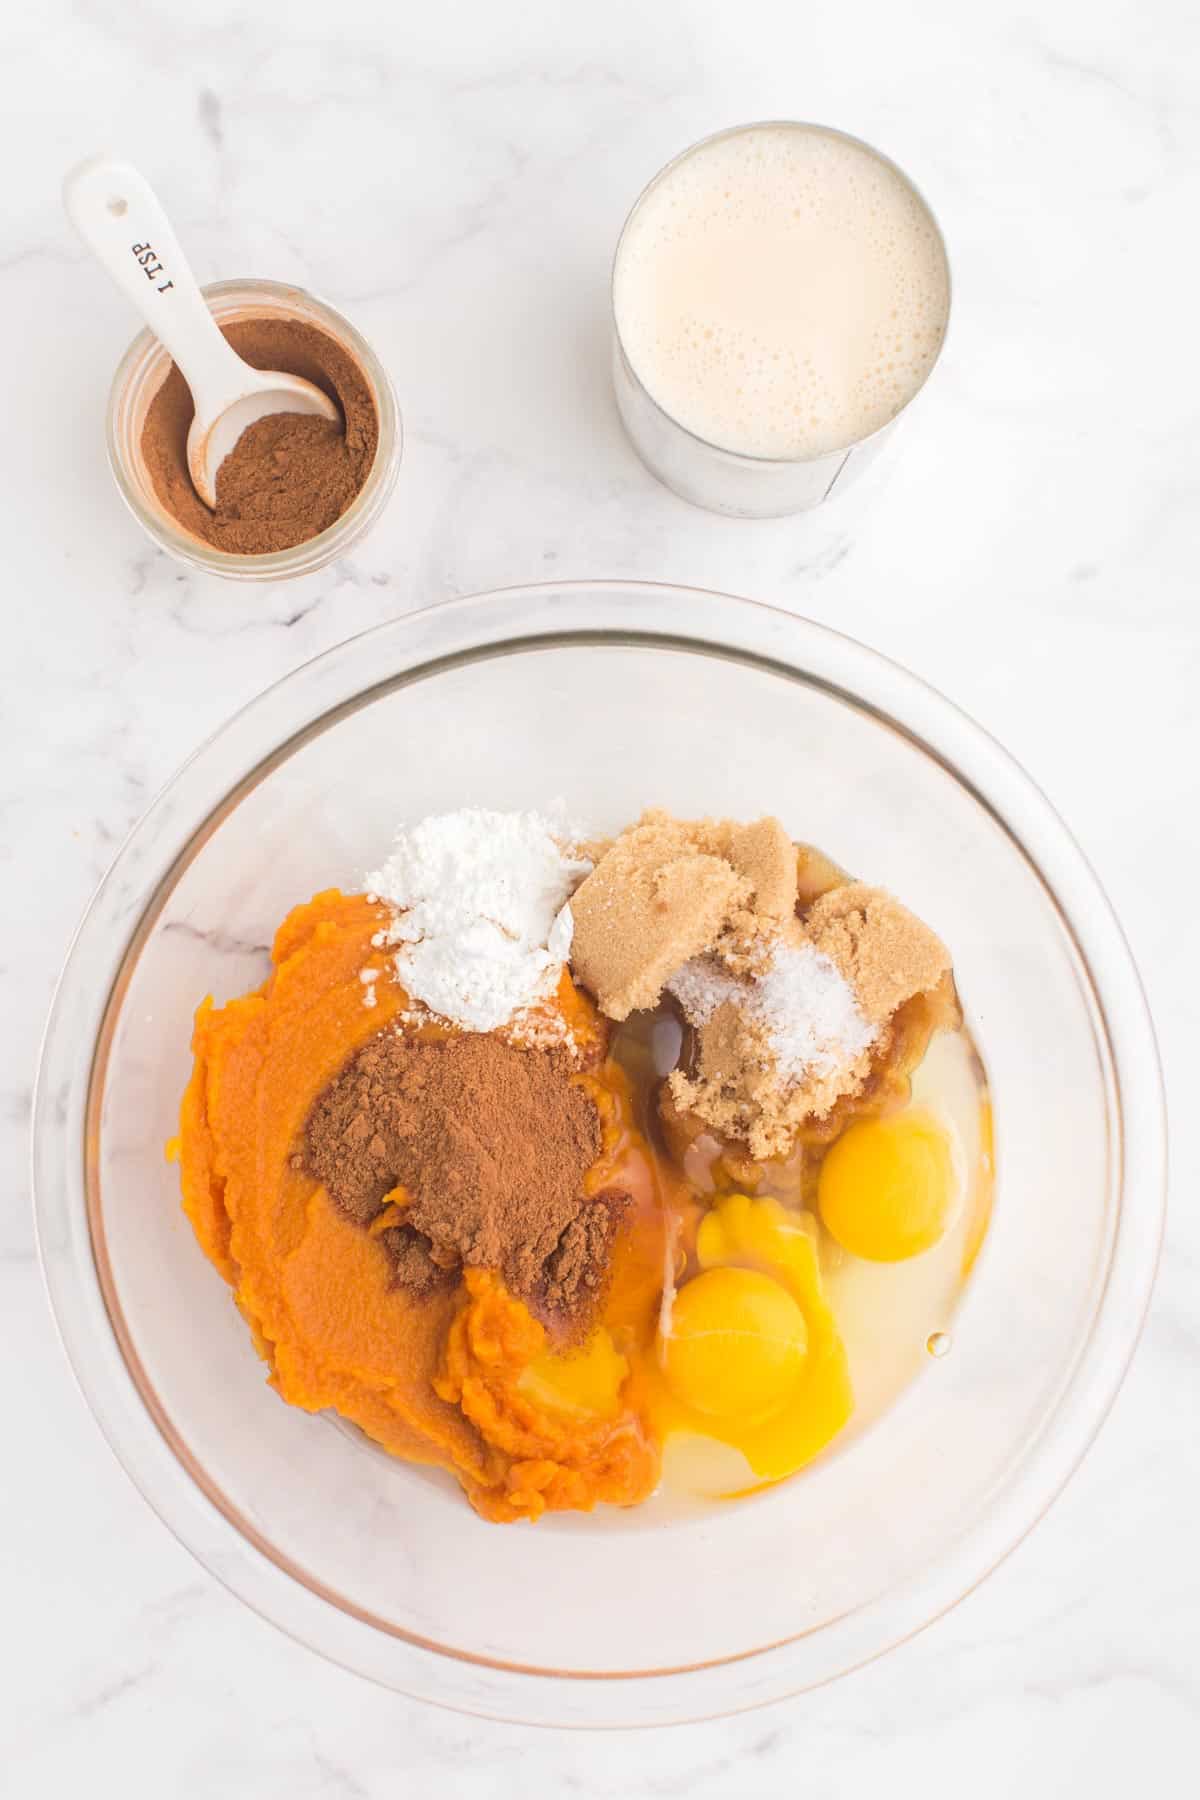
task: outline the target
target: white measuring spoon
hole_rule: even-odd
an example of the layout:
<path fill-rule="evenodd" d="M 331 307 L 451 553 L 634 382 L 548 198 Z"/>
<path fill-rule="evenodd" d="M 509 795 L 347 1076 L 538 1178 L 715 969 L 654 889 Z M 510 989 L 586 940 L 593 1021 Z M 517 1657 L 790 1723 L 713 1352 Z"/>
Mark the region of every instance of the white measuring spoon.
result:
<path fill-rule="evenodd" d="M 148 183 L 131 164 L 101 155 L 83 163 L 66 176 L 63 193 L 66 210 L 79 235 L 131 301 L 180 369 L 192 393 L 195 409 L 187 440 L 188 468 L 198 495 L 211 509 L 216 505 L 216 472 L 247 426 L 266 415 L 284 412 L 316 415 L 335 422 L 342 417 L 335 403 L 318 387 L 297 375 L 255 369 L 238 356 L 221 333 L 185 259 L 164 210 Z"/>

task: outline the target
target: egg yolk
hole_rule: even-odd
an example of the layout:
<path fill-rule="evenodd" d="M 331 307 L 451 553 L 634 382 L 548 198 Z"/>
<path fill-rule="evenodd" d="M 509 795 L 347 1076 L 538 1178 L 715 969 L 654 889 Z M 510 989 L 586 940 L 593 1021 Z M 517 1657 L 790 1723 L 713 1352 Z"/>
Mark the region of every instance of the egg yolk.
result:
<path fill-rule="evenodd" d="M 803 1367 L 808 1335 L 803 1313 L 796 1300 L 779 1282 L 755 1270 L 726 1266 L 701 1273 L 683 1287 L 672 1305 L 669 1331 L 663 1338 L 663 1365 L 669 1385 L 679 1400 L 703 1414 L 749 1421 L 775 1410 L 796 1386 Z"/>
<path fill-rule="evenodd" d="M 943 1237 L 954 1203 L 956 1183 L 950 1139 L 944 1127 L 928 1112 L 916 1109 L 888 1117 L 864 1120 L 850 1126 L 833 1145 L 822 1164 L 818 1185 L 818 1206 L 824 1226 L 845 1250 L 866 1260 L 894 1263 L 931 1249 Z"/>
<path fill-rule="evenodd" d="M 664 1443 L 673 1439 L 697 1448 L 723 1446 L 740 1453 L 743 1478 L 722 1481 L 710 1491 L 735 1494 L 791 1474 L 818 1454 L 847 1422 L 854 1405 L 845 1353 L 821 1287 L 814 1234 L 801 1217 L 772 1198 L 733 1193 L 720 1199 L 699 1222 L 695 1250 L 697 1271 L 680 1286 L 664 1316 L 652 1357 L 638 1359 L 632 1376 L 639 1396 Z M 727 1469 L 728 1449 L 716 1459 Z"/>
<path fill-rule="evenodd" d="M 526 1366 L 519 1379 L 518 1387 L 533 1404 L 566 1412 L 606 1417 L 615 1415 L 619 1409 L 622 1389 L 628 1372 L 628 1360 L 618 1352 L 608 1331 L 599 1327 L 581 1349 L 568 1353 L 546 1350 Z"/>

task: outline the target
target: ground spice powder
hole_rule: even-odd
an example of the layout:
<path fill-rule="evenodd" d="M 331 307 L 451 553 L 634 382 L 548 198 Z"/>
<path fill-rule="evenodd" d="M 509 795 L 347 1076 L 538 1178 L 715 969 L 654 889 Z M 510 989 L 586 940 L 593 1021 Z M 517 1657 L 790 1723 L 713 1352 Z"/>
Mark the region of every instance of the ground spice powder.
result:
<path fill-rule="evenodd" d="M 452 1277 L 464 1264 L 496 1269 L 512 1293 L 548 1322 L 570 1327 L 585 1320 L 601 1296 L 617 1226 L 628 1201 L 622 1194 L 584 1195 L 584 1178 L 601 1151 L 601 1132 L 595 1104 L 572 1076 L 575 1066 L 566 1052 L 514 1046 L 488 1034 L 469 1034 L 425 1042 L 387 1031 L 367 1044 L 319 1099 L 308 1122 L 305 1161 L 340 1207 L 359 1223 L 377 1230 L 400 1284 L 419 1294 Z"/>
<path fill-rule="evenodd" d="M 369 383 L 354 357 L 331 335 L 304 321 L 278 316 L 237 320 L 221 329 L 238 354 L 255 368 L 279 370 L 307 378 L 337 401 L 343 417 L 340 423 L 287 412 L 270 415 L 247 428 L 217 471 L 215 510 L 210 511 L 195 492 L 187 466 L 186 441 L 194 410 L 190 389 L 174 363 L 148 409 L 141 440 L 142 453 L 154 490 L 163 506 L 184 530 L 221 551 L 241 555 L 258 555 L 287 549 L 315 538 L 346 512 L 368 477 L 378 449 L 379 422 Z"/>

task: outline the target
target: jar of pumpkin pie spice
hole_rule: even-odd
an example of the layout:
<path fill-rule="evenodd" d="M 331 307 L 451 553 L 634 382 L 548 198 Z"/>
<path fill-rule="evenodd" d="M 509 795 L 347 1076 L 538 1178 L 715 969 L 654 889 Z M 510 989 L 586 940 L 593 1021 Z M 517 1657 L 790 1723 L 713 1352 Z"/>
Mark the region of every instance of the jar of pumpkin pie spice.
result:
<path fill-rule="evenodd" d="M 116 372 L 109 398 L 107 429 L 108 460 L 123 500 L 153 541 L 185 564 L 238 581 L 275 581 L 314 572 L 348 553 L 376 523 L 395 485 L 402 453 L 402 423 L 394 391 L 384 366 L 361 334 L 337 310 L 300 287 L 266 280 L 235 279 L 210 284 L 201 290 L 221 328 L 247 321 L 287 320 L 311 329 L 293 334 L 314 343 L 313 330 L 332 340 L 340 355 L 334 360 L 351 371 L 356 400 L 374 407 L 376 439 L 374 452 L 361 487 L 339 517 L 305 541 L 255 554 L 222 548 L 187 527 L 189 518 L 204 526 L 194 509 L 203 505 L 191 491 L 173 511 L 167 502 L 161 457 L 147 456 L 146 425 L 154 402 L 172 370 L 171 357 L 148 329 L 141 332 L 129 347 Z M 309 365 L 288 371 L 315 377 Z"/>

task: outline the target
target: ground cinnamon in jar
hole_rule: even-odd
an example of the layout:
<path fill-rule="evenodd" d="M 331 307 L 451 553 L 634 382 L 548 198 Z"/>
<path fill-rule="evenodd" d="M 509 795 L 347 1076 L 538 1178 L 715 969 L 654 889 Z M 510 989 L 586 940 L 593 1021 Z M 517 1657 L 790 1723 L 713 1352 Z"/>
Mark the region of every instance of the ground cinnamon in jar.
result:
<path fill-rule="evenodd" d="M 324 390 L 341 407 L 341 422 L 288 413 L 272 414 L 250 425 L 221 464 L 216 479 L 216 509 L 211 511 L 197 495 L 188 472 L 186 442 L 194 410 L 191 392 L 174 363 L 148 408 L 140 446 L 155 493 L 166 511 L 187 532 L 226 553 L 254 556 L 287 549 L 316 537 L 346 512 L 367 480 L 378 449 L 379 421 L 369 382 L 353 356 L 333 336 L 304 321 L 282 316 L 241 319 L 220 327 L 232 347 L 251 366 L 300 375 Z"/>

